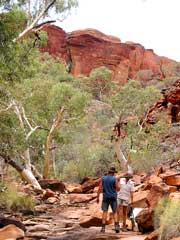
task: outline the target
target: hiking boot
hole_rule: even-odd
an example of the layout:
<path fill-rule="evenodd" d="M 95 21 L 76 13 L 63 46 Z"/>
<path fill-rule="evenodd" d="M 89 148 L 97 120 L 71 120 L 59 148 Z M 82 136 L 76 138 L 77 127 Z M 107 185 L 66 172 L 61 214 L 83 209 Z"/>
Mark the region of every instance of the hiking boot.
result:
<path fill-rule="evenodd" d="M 102 224 L 102 227 L 100 232 L 103 233 L 105 233 L 105 224 Z"/>
<path fill-rule="evenodd" d="M 120 232 L 119 222 L 115 222 L 115 232 L 118 233 Z"/>

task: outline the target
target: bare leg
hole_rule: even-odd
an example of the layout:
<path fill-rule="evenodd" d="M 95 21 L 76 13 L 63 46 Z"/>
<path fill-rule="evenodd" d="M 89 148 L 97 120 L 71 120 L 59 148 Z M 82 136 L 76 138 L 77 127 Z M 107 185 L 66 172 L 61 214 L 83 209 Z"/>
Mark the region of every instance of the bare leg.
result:
<path fill-rule="evenodd" d="M 114 222 L 119 222 L 118 219 L 118 212 L 116 210 L 114 213 L 113 211 L 113 216 Z"/>
<path fill-rule="evenodd" d="M 113 211 L 113 217 L 114 221 L 115 231 L 117 233 L 119 233 L 119 229 L 120 231 L 119 226 L 118 216 L 117 209 L 114 213 Z"/>
<path fill-rule="evenodd" d="M 102 224 L 106 224 L 107 216 L 107 211 L 103 211 L 102 218 Z"/>
<path fill-rule="evenodd" d="M 107 211 L 103 211 L 102 218 L 102 225 L 101 232 L 104 233 L 105 233 L 105 228 L 107 217 Z"/>
<path fill-rule="evenodd" d="M 126 229 L 126 225 L 127 213 L 127 206 L 123 206 L 123 229 Z"/>
<path fill-rule="evenodd" d="M 121 206 L 119 205 L 118 204 L 117 211 L 117 221 L 120 222 L 120 210 Z"/>

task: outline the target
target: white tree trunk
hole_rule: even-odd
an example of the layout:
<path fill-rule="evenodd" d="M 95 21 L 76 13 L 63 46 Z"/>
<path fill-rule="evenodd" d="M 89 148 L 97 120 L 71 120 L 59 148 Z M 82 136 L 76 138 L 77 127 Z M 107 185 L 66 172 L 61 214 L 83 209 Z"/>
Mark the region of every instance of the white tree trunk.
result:
<path fill-rule="evenodd" d="M 33 174 L 36 178 L 41 179 L 43 178 L 42 175 L 36 168 L 32 163 L 31 166 L 31 170 Z"/>
<path fill-rule="evenodd" d="M 30 151 L 28 147 L 24 152 L 23 154 L 24 164 L 25 162 L 25 167 L 23 170 L 21 166 L 19 168 L 14 162 L 12 165 L 28 183 L 32 184 L 35 187 L 39 189 L 41 189 L 41 187 L 32 172 L 31 168 L 31 164 Z M 28 140 L 32 133 L 33 133 L 39 128 L 41 127 L 37 126 L 34 128 L 32 127 L 27 118 L 25 112 L 24 108 L 16 102 L 17 101 L 12 100 L 12 106 L 14 107 L 14 111 L 19 121 L 21 129 L 24 131 L 26 141 L 28 141 Z M 27 135 L 26 132 L 24 120 L 30 129 L 30 131 Z"/>
<path fill-rule="evenodd" d="M 64 106 L 63 108 L 62 106 L 58 113 L 57 119 L 55 119 L 53 124 L 52 124 L 51 128 L 47 137 L 45 148 L 44 164 L 43 177 L 44 178 L 46 179 L 47 178 L 49 173 L 50 161 L 49 157 L 50 149 L 52 142 L 53 137 L 55 130 L 59 127 L 62 120 L 64 110 Z"/>
<path fill-rule="evenodd" d="M 23 178 L 24 179 L 30 184 L 34 185 L 32 186 L 38 189 L 41 189 L 41 186 L 40 185 L 34 176 L 31 170 L 27 169 L 22 169 L 24 170 L 20 173 Z"/>
<path fill-rule="evenodd" d="M 39 21 L 50 8 L 55 4 L 56 0 L 52 0 L 49 4 L 45 4 L 45 5 L 41 11 L 35 18 L 26 28 L 24 31 L 20 33 L 18 37 L 13 40 L 15 42 L 26 36 L 27 34 L 33 30 L 33 27 L 34 29 Z"/>
<path fill-rule="evenodd" d="M 29 170 L 30 172 L 31 170 L 31 165 L 30 152 L 28 147 L 24 152 L 24 154 L 25 160 L 24 158 L 25 162 L 25 168 Z"/>
<path fill-rule="evenodd" d="M 55 147 L 52 151 L 52 164 L 54 177 L 58 176 L 57 175 L 56 170 L 56 158 L 55 160 L 56 154 L 56 150 Z M 54 144 L 54 139 L 53 142 Z"/>
<path fill-rule="evenodd" d="M 129 173 L 129 174 L 133 174 L 133 170 L 131 166 L 128 163 L 128 161 L 123 153 L 121 149 L 120 140 L 118 138 L 114 138 L 113 141 L 114 146 L 116 154 L 117 154 L 117 159 L 118 157 L 119 162 L 121 165 L 123 171 Z"/>
<path fill-rule="evenodd" d="M 1 155 L 0 156 L 4 159 L 6 163 L 10 165 L 14 168 L 15 168 L 25 181 L 26 181 L 30 184 L 32 184 L 32 186 L 36 188 L 41 189 L 41 187 L 37 180 L 32 173 L 32 171 L 30 171 L 27 169 L 26 169 L 23 167 L 18 163 L 13 160 L 8 156 L 1 153 L 0 153 Z"/>

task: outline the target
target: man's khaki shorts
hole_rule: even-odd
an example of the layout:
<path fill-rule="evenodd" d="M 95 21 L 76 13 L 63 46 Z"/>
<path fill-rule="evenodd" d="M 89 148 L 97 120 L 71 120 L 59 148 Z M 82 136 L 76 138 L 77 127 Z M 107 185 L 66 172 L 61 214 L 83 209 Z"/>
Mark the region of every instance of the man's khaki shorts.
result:
<path fill-rule="evenodd" d="M 118 197 L 118 207 L 119 205 L 122 206 L 128 206 L 129 205 L 129 201 L 128 200 L 120 199 Z"/>

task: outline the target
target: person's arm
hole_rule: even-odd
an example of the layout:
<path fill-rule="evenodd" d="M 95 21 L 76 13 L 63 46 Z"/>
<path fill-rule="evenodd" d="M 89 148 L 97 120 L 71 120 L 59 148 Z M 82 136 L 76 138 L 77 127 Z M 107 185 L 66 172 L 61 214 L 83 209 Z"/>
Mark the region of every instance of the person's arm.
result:
<path fill-rule="evenodd" d="M 131 200 L 130 205 L 134 204 L 133 203 L 133 191 L 131 191 L 130 194 Z"/>
<path fill-rule="evenodd" d="M 133 202 L 133 198 L 134 188 L 134 184 L 135 183 L 131 182 L 131 186 L 130 195 L 131 201 L 130 203 L 132 206 Z"/>
<path fill-rule="evenodd" d="M 119 190 L 120 192 L 120 178 L 118 177 L 116 177 L 116 182 L 115 183 L 117 193 Z"/>
<path fill-rule="evenodd" d="M 99 203 L 99 197 L 101 192 L 102 194 L 102 177 L 100 180 L 99 187 L 97 193 L 97 203 Z"/>

